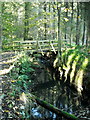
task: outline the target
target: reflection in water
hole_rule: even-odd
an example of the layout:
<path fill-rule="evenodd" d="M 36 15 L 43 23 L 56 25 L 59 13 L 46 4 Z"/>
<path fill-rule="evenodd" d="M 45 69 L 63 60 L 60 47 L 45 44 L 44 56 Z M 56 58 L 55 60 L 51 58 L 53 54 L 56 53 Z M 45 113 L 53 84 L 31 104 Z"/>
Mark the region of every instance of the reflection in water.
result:
<path fill-rule="evenodd" d="M 79 101 L 79 96 L 75 93 L 72 92 L 69 88 L 70 87 L 66 87 L 63 83 L 62 85 L 59 80 L 55 79 L 55 72 L 53 73 L 47 68 L 43 68 L 41 72 L 42 73 L 38 72 L 37 75 L 36 81 L 38 81 L 38 83 L 36 87 L 35 86 L 33 94 L 39 97 L 40 99 L 45 100 L 49 103 L 57 107 L 70 113 L 73 113 L 80 108 L 78 107 L 81 106 L 80 99 Z M 61 117 L 61 118 L 55 114 L 49 111 L 42 107 L 37 105 L 38 106 L 33 107 L 31 110 L 32 114 L 34 118 L 35 119 L 39 119 L 41 118 L 42 120 L 46 119 L 53 120 L 65 120 L 65 119 Z"/>

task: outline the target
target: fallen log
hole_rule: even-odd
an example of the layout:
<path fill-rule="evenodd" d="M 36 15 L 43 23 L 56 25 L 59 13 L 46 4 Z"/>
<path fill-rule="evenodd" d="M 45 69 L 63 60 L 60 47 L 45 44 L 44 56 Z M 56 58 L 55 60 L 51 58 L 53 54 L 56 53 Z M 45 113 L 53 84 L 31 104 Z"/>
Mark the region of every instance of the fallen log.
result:
<path fill-rule="evenodd" d="M 70 120 L 83 120 L 79 118 L 74 115 L 64 111 L 60 109 L 59 109 L 51 104 L 48 103 L 48 102 L 41 100 L 37 97 L 33 95 L 30 93 L 27 95 L 28 98 L 40 105 L 45 108 L 58 115 L 58 116 L 62 116 L 67 119 Z"/>

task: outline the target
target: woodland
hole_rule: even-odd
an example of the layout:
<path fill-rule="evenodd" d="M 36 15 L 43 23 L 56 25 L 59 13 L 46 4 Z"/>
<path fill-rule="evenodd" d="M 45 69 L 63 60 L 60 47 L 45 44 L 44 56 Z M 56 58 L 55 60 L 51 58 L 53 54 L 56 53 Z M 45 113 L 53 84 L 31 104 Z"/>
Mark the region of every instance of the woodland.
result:
<path fill-rule="evenodd" d="M 8 119 L 16 120 L 90 120 L 90 2 L 60 2 L 56 0 L 48 2 L 45 1 L 39 2 L 39 0 L 30 2 L 21 1 L 21 2 L 16 2 L 0 2 L 0 120 L 10 120 Z"/>

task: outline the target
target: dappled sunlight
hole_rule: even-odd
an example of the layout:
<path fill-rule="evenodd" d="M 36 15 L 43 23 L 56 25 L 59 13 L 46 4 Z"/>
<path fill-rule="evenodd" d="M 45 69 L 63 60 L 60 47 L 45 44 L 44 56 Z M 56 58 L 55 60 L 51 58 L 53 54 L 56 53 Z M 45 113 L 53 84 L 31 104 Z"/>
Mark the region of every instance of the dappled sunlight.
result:
<path fill-rule="evenodd" d="M 10 72 L 14 66 L 14 65 L 10 66 L 8 69 L 0 70 L 0 75 L 2 75 L 6 74 Z"/>
<path fill-rule="evenodd" d="M 81 56 L 77 56 L 73 62 L 72 66 L 72 70 L 70 74 L 70 83 L 72 83 L 74 75 L 75 75 L 76 70 L 76 66 L 78 61 L 80 57 Z"/>
<path fill-rule="evenodd" d="M 58 56 L 54 61 L 53 66 L 56 67 L 58 66 L 58 59 L 59 61 Z"/>
<path fill-rule="evenodd" d="M 68 56 L 68 61 L 67 59 L 66 67 L 63 63 L 63 67 L 65 70 L 65 77 L 67 81 L 67 79 L 68 73 L 71 67 L 71 63 L 73 62 L 72 60 L 75 55 L 75 53 L 72 53 L 72 54 Z M 77 59 L 77 58 L 76 57 L 76 59 Z M 75 63 L 76 62 L 74 62 L 74 63 Z M 73 70 L 73 67 L 72 68 Z"/>
<path fill-rule="evenodd" d="M 75 48 L 77 49 L 70 50 L 66 53 L 65 51 L 62 55 L 64 61 L 65 61 L 67 62 L 63 63 L 63 69 L 66 71 L 63 73 L 62 67 L 61 69 L 59 66 L 59 70 L 62 77 L 63 75 L 64 73 L 65 78 L 64 82 L 65 80 L 65 82 L 69 82 L 69 79 L 72 86 L 73 85 L 74 85 L 78 92 L 81 93 L 83 89 L 82 87 L 83 85 L 83 79 L 86 69 L 87 71 L 87 66 L 89 61 L 89 57 L 88 59 L 86 55 L 88 55 L 83 53 L 85 52 L 79 51 L 79 49 Z"/>
<path fill-rule="evenodd" d="M 67 66 L 71 64 L 70 63 L 72 62 L 72 59 L 75 55 L 75 53 L 72 53 L 72 54 L 68 56 L 67 65 Z"/>
<path fill-rule="evenodd" d="M 77 85 L 77 89 L 80 94 L 83 89 L 82 87 L 83 79 L 83 75 L 84 71 L 83 70 L 79 70 L 77 73 L 74 84 L 75 84 L 76 87 Z"/>
<path fill-rule="evenodd" d="M 84 69 L 85 70 L 88 64 L 89 60 L 90 59 L 86 58 L 85 59 L 82 64 L 82 69 Z"/>
<path fill-rule="evenodd" d="M 7 64 L 15 62 L 17 60 L 16 56 L 12 57 L 15 58 L 10 60 L 0 62 L 0 64 Z"/>
<path fill-rule="evenodd" d="M 5 61 L 7 60 L 5 60 L 1 62 L 0 63 L 2 65 L 6 64 L 10 66 L 10 67 L 6 69 L 0 70 L 0 75 L 3 75 L 8 73 L 14 68 L 14 64 L 18 61 L 17 60 L 23 56 L 22 52 L 21 54 L 16 55 L 12 57 L 12 59 Z M 10 64 L 13 63 L 13 65 Z M 9 54 L 9 53 L 8 52 L 8 54 Z M 10 52 L 10 54 L 11 54 L 11 53 Z"/>
<path fill-rule="evenodd" d="M 82 64 L 79 70 L 76 75 L 75 80 L 75 84 L 77 87 L 78 92 L 79 92 L 80 94 L 83 89 L 82 87 L 83 83 L 83 78 L 85 70 L 88 64 L 88 58 L 85 58 L 85 59 Z"/>
<path fill-rule="evenodd" d="M 23 92 L 20 96 L 20 100 L 24 102 L 24 104 L 27 104 L 29 102 L 27 97 L 25 93 Z"/>

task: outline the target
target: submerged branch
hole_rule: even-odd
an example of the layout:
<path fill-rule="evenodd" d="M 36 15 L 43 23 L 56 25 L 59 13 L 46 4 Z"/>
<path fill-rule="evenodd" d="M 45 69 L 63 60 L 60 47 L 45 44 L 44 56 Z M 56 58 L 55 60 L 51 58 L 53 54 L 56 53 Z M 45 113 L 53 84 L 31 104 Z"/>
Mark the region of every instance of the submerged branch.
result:
<path fill-rule="evenodd" d="M 81 119 L 72 114 L 71 114 L 60 109 L 59 109 L 51 104 L 48 103 L 48 102 L 41 100 L 35 96 L 31 94 L 28 94 L 27 97 L 35 102 L 45 108 L 58 115 L 58 116 L 62 116 L 67 119 L 70 120 L 81 120 Z"/>

